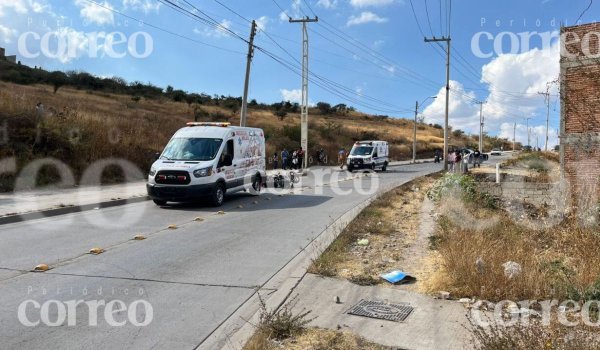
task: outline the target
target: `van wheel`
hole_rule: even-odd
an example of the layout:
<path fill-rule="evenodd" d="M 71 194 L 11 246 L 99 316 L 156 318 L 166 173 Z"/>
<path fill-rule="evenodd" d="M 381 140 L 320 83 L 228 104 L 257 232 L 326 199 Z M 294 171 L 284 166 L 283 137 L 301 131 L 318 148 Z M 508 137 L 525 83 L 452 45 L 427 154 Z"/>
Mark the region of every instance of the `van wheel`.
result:
<path fill-rule="evenodd" d="M 162 200 L 153 200 L 154 203 L 159 206 L 164 206 L 167 202 L 168 201 Z"/>
<path fill-rule="evenodd" d="M 254 195 L 260 195 L 260 193 L 262 189 L 262 176 L 261 178 L 260 174 L 256 174 L 253 178 L 251 187 L 250 189 L 250 193 Z"/>
<path fill-rule="evenodd" d="M 220 206 L 224 203 L 225 191 L 225 185 L 222 183 L 217 183 L 213 192 L 212 198 L 211 199 L 213 206 L 217 206 L 216 207 Z"/>
<path fill-rule="evenodd" d="M 382 171 L 385 172 L 387 171 L 387 168 L 388 164 L 389 163 L 385 162 L 382 168 Z"/>

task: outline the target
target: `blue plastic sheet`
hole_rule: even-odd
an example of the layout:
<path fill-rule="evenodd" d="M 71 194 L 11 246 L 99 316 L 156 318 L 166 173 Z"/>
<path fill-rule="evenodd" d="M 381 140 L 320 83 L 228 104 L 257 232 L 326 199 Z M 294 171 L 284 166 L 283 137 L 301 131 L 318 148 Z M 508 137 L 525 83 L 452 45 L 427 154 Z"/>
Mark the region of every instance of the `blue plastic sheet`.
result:
<path fill-rule="evenodd" d="M 393 284 L 403 284 L 413 282 L 417 279 L 416 278 L 407 274 L 404 272 L 397 270 L 381 275 L 380 277 Z"/>

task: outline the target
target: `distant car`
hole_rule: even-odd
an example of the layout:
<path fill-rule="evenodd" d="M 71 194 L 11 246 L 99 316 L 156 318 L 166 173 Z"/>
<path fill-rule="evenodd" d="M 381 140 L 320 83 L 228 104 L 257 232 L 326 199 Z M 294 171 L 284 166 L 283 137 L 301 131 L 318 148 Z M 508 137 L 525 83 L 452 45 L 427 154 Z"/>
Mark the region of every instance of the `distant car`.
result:
<path fill-rule="evenodd" d="M 499 149 L 494 149 L 489 153 L 492 155 L 498 155 L 498 156 L 502 155 L 502 151 Z"/>

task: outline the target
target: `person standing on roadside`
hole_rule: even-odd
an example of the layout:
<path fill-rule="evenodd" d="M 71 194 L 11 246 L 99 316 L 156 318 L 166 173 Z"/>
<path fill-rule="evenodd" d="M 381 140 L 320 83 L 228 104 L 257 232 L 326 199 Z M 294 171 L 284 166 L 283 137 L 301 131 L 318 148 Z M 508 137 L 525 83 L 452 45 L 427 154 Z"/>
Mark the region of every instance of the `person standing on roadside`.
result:
<path fill-rule="evenodd" d="M 272 158 L 273 166 L 273 168 L 274 170 L 278 169 L 278 157 L 277 152 L 275 152 Z"/>
<path fill-rule="evenodd" d="M 346 150 L 343 148 L 341 148 L 338 153 L 338 164 L 340 165 L 340 169 L 344 170 L 343 169 L 344 165 L 345 165 L 346 155 Z"/>
<path fill-rule="evenodd" d="M 288 165 L 289 152 L 284 148 L 285 149 L 281 152 L 282 164 L 282 169 L 287 171 Z"/>
<path fill-rule="evenodd" d="M 462 156 L 460 151 L 458 150 L 456 150 L 454 154 L 455 154 L 455 159 L 454 164 L 455 162 L 454 171 L 459 173 L 462 172 Z"/>
<path fill-rule="evenodd" d="M 466 174 L 468 173 L 468 168 L 470 160 L 472 156 L 468 151 L 464 150 L 463 153 L 463 173 Z"/>
<path fill-rule="evenodd" d="M 451 149 L 447 156 L 448 158 L 449 170 L 447 171 L 452 172 L 456 171 L 455 170 L 454 168 L 455 166 L 455 154 Z"/>
<path fill-rule="evenodd" d="M 481 163 L 481 159 L 482 157 L 481 153 L 479 149 L 476 149 L 476 150 L 473 155 L 474 159 L 473 160 L 473 166 L 476 167 L 480 167 Z"/>
<path fill-rule="evenodd" d="M 298 151 L 298 166 L 300 170 L 303 168 L 303 164 L 304 156 L 305 155 L 304 151 L 301 146 L 301 148 Z"/>

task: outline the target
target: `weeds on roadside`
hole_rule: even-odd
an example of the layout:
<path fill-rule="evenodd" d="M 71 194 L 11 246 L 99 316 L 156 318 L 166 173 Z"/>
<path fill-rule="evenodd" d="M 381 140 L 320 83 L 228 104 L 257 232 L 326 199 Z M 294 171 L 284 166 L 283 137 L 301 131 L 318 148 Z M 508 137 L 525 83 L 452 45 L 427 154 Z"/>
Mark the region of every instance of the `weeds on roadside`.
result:
<path fill-rule="evenodd" d="M 530 350 L 537 349 L 560 350 L 591 350 L 600 348 L 600 339 L 597 334 L 591 332 L 583 327 L 567 327 L 555 324 L 548 326 L 544 326 L 538 322 L 533 322 L 527 326 L 522 325 L 510 327 L 493 323 L 488 327 L 483 327 L 474 324 L 473 320 L 470 320 L 474 330 L 473 333 L 472 345 L 475 350 Z"/>
<path fill-rule="evenodd" d="M 316 318 L 308 318 L 308 316 L 312 311 L 303 311 L 297 314 L 292 311 L 297 304 L 298 300 L 297 294 L 296 296 L 280 307 L 280 308 L 272 310 L 268 310 L 265 302 L 260 296 L 260 316 L 258 328 L 263 333 L 268 334 L 270 339 L 283 340 L 299 334 L 305 326 Z"/>

